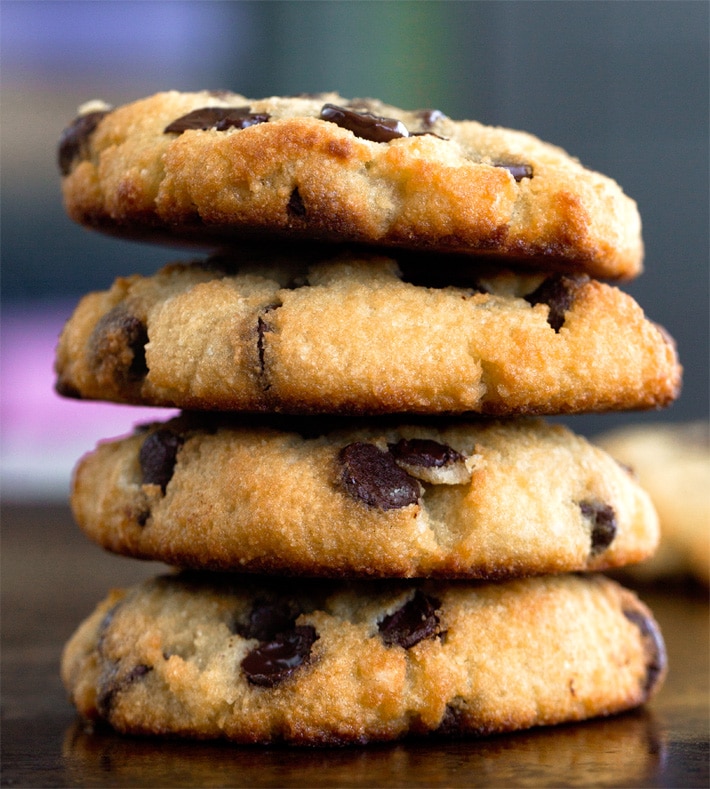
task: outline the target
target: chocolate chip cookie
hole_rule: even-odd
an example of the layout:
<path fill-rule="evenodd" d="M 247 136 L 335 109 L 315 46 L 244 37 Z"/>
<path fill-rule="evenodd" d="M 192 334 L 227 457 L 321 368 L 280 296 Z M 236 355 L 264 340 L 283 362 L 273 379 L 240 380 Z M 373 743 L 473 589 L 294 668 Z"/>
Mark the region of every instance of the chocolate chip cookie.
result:
<path fill-rule="evenodd" d="M 667 668 L 663 640 L 650 612 L 633 594 L 602 575 L 546 577 L 486 585 L 445 582 L 326 582 L 252 581 L 239 576 L 163 576 L 127 590 L 114 591 L 79 628 L 64 649 L 62 677 L 77 710 L 87 719 L 108 721 L 117 731 L 133 734 L 227 739 L 241 743 L 337 744 L 395 740 L 410 735 L 483 735 L 608 715 L 644 704 L 661 685 Z"/>
<path fill-rule="evenodd" d="M 184 567 L 319 576 L 415 577 L 420 576 L 493 578 L 602 569 L 638 562 L 652 554 L 658 542 L 658 521 L 647 495 L 623 466 L 566 428 L 536 420 L 425 422 L 372 421 L 325 426 L 322 419 L 238 420 L 195 414 L 141 427 L 131 436 L 102 443 L 81 460 L 75 472 L 71 500 L 76 521 L 90 538 L 111 551 Z"/>
<path fill-rule="evenodd" d="M 116 108 L 100 102 L 87 103 L 61 136 L 59 158 L 66 209 L 74 220 L 105 232 L 167 243 L 186 242 L 212 246 L 254 235 L 364 243 L 461 254 L 465 257 L 483 255 L 539 269 L 588 274 L 601 278 L 634 278 L 642 269 L 643 250 L 638 207 L 612 179 L 587 169 L 560 149 L 526 133 L 452 119 L 437 110 L 406 111 L 372 99 L 346 99 L 337 94 L 250 99 L 234 92 L 165 92 Z"/>
<path fill-rule="evenodd" d="M 57 388 L 65 396 L 198 410 L 347 414 L 473 412 L 496 415 L 572 413 L 661 407 L 670 403 L 680 393 L 681 373 L 674 344 L 665 332 L 647 318 L 633 299 L 617 288 L 585 276 L 475 272 L 450 284 L 452 272 L 442 263 L 435 276 L 419 257 L 395 259 L 346 251 L 277 254 L 273 248 L 245 248 L 198 263 L 169 265 L 152 277 L 133 276 L 118 279 L 110 290 L 85 295 L 64 329 L 56 352 Z"/>
<path fill-rule="evenodd" d="M 661 539 L 658 550 L 650 560 L 632 569 L 634 576 L 648 581 L 674 578 L 679 579 L 691 577 L 710 588 L 710 430 L 707 420 L 685 423 L 655 422 L 623 427 L 597 437 L 596 442 L 616 458 L 630 467 L 648 493 L 658 513 L 661 527 Z"/>

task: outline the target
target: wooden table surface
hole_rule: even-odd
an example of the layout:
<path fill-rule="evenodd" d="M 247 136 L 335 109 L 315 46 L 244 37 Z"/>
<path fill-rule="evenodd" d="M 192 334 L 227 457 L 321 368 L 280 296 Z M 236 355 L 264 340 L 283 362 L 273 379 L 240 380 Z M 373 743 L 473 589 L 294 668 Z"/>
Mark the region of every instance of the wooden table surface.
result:
<path fill-rule="evenodd" d="M 114 557 L 89 543 L 73 524 L 66 506 L 3 506 L 2 515 L 2 786 L 48 787 L 267 786 L 296 787 L 416 786 L 521 787 L 564 786 L 625 787 L 708 787 L 709 695 L 709 614 L 707 593 L 694 588 L 640 589 L 640 596 L 652 607 L 665 635 L 671 668 L 664 688 L 647 708 L 610 719 L 491 738 L 440 743 L 422 742 L 364 748 L 304 749 L 241 747 L 221 744 L 154 741 L 124 738 L 107 731 L 87 732 L 77 720 L 60 683 L 57 669 L 61 648 L 75 628 L 112 586 L 128 584 L 164 570 L 163 566 Z"/>

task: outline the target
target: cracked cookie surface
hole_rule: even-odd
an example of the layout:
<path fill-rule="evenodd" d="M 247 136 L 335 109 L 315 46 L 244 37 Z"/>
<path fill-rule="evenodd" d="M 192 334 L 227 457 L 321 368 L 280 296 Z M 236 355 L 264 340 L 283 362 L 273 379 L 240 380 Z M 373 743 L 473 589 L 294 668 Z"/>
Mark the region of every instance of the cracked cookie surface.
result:
<path fill-rule="evenodd" d="M 410 735 L 481 735 L 581 720 L 615 713 L 644 704 L 662 684 L 667 666 L 662 636 L 648 609 L 630 592 L 600 575 L 547 577 L 487 585 L 423 582 L 368 583 L 263 581 L 211 574 L 161 577 L 126 590 L 115 590 L 78 629 L 66 646 L 62 660 L 62 679 L 82 717 L 107 721 L 119 731 L 132 734 L 224 739 L 245 743 L 340 744 L 395 740 Z"/>
<path fill-rule="evenodd" d="M 453 276 L 443 263 L 434 277 L 420 260 L 351 253 L 278 254 L 268 246 L 255 253 L 247 248 L 200 263 L 168 265 L 153 277 L 132 276 L 118 279 L 110 290 L 85 295 L 64 328 L 56 355 L 57 389 L 66 396 L 190 409 L 359 414 L 406 412 L 423 413 L 551 414 L 661 407 L 670 403 L 680 393 L 681 373 L 673 341 L 647 317 L 633 299 L 616 287 L 581 276 L 477 272 L 461 279 L 460 286 L 429 287 Z"/>
<path fill-rule="evenodd" d="M 87 104 L 60 137 L 59 159 L 65 205 L 73 220 L 106 232 L 169 243 L 225 244 L 252 234 L 382 245 L 495 257 L 539 269 L 587 273 L 598 278 L 632 278 L 641 272 L 643 255 L 640 219 L 636 205 L 612 179 L 587 169 L 561 149 L 522 132 L 485 126 L 474 121 L 455 121 L 436 110 L 405 111 L 373 99 L 350 100 L 333 93 L 310 96 L 251 99 L 230 92 L 171 92 L 164 92 L 115 109 L 98 102 Z"/>
<path fill-rule="evenodd" d="M 651 555 L 658 543 L 658 522 L 649 498 L 626 469 L 568 429 L 539 420 L 403 422 L 380 420 L 330 425 L 322 419 L 229 419 L 222 415 L 194 414 L 139 427 L 132 436 L 103 442 L 82 458 L 75 471 L 71 500 L 76 522 L 92 540 L 113 552 L 185 567 L 316 576 L 501 578 L 548 573 L 599 570 L 639 562 Z"/>

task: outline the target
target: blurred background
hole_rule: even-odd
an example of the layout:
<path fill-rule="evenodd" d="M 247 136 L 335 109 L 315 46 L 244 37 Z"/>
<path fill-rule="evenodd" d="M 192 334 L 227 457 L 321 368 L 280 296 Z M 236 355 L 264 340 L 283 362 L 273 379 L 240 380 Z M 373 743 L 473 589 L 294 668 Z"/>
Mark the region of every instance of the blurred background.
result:
<path fill-rule="evenodd" d="M 61 400 L 53 392 L 53 351 L 60 328 L 83 292 L 108 287 L 116 276 L 150 272 L 181 255 L 174 251 L 105 238 L 73 225 L 62 212 L 56 156 L 57 139 L 83 102 L 96 97 L 115 105 L 165 89 L 229 88 L 251 97 L 334 90 L 348 97 L 374 96 L 404 108 L 436 107 L 452 117 L 523 129 L 565 148 L 586 165 L 613 177 L 638 202 L 644 223 L 646 271 L 637 281 L 623 285 L 652 319 L 664 325 L 676 339 L 686 371 L 683 396 L 664 412 L 574 417 L 570 425 L 588 436 L 623 423 L 660 420 L 677 422 L 708 417 L 709 249 L 708 185 L 709 3 L 702 1 L 643 2 L 591 1 L 488 2 L 421 0 L 266 2 L 235 1 L 45 2 L 2 0 L 0 7 L 1 302 L 0 403 L 2 495 L 5 500 L 65 500 L 73 463 L 100 439 L 127 432 L 135 422 L 162 416 L 160 411 Z"/>

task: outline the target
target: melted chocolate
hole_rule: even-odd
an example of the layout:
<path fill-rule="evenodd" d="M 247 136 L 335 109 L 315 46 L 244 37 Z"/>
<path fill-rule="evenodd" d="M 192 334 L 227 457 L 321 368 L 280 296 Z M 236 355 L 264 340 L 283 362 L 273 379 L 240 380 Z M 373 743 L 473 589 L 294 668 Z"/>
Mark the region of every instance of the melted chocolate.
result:
<path fill-rule="evenodd" d="M 299 192 L 298 187 L 294 187 L 290 195 L 287 205 L 287 212 L 290 216 L 298 218 L 305 218 L 307 212 L 301 196 Z"/>
<path fill-rule="evenodd" d="M 331 104 L 325 104 L 321 110 L 320 119 L 332 122 L 352 132 L 358 137 L 375 142 L 388 142 L 397 138 L 408 137 L 409 133 L 403 123 L 399 120 L 377 116 L 368 112 L 356 112 L 350 109 Z"/>
<path fill-rule="evenodd" d="M 501 163 L 496 162 L 495 166 L 507 169 L 513 176 L 517 183 L 518 182 L 525 178 L 533 178 L 533 169 L 531 165 L 527 164 Z"/>
<path fill-rule="evenodd" d="M 548 305 L 549 311 L 547 320 L 550 326 L 558 333 L 565 320 L 565 313 L 572 307 L 577 292 L 588 279 L 586 275 L 568 275 L 558 274 L 545 279 L 537 289 L 524 298 L 533 306 L 539 303 L 544 303 Z"/>
<path fill-rule="evenodd" d="M 92 365 L 108 371 L 114 379 L 129 382 L 139 381 L 147 374 L 148 370 L 146 362 L 145 347 L 148 341 L 147 327 L 142 321 L 119 304 L 103 316 L 97 323 L 92 333 L 90 344 Z"/>
<path fill-rule="evenodd" d="M 591 554 L 596 555 L 603 552 L 614 540 L 617 530 L 617 523 L 614 510 L 611 506 L 598 501 L 582 501 L 579 505 L 583 516 L 591 522 Z"/>
<path fill-rule="evenodd" d="M 148 435 L 141 446 L 139 457 L 143 484 L 152 484 L 159 485 L 163 494 L 172 477 L 179 450 L 184 442 L 183 438 L 168 428 L 161 428 Z"/>
<path fill-rule="evenodd" d="M 107 115 L 109 111 L 95 111 L 77 117 L 61 134 L 58 149 L 58 165 L 61 173 L 64 177 L 70 173 L 75 161 L 87 158 L 90 138 L 101 120 Z"/>
<path fill-rule="evenodd" d="M 172 122 L 164 128 L 164 133 L 175 133 L 180 134 L 188 130 L 205 130 L 214 129 L 218 131 L 225 131 L 232 128 L 241 129 L 268 121 L 270 117 L 267 113 L 251 113 L 249 107 L 226 108 L 220 107 L 208 107 L 194 110 Z"/>
<path fill-rule="evenodd" d="M 439 468 L 463 460 L 463 456 L 451 447 L 432 440 L 431 439 L 402 439 L 395 444 L 390 444 L 389 449 L 396 460 L 409 465 L 430 468 Z"/>
<path fill-rule="evenodd" d="M 667 663 L 667 658 L 665 646 L 662 636 L 654 622 L 641 611 L 630 609 L 623 611 L 624 616 L 640 630 L 647 658 L 646 671 L 643 688 L 644 694 L 648 697 L 665 671 Z"/>
<path fill-rule="evenodd" d="M 403 606 L 383 619 L 379 625 L 379 631 L 384 643 L 389 646 L 396 645 L 408 649 L 423 640 L 439 635 L 439 618 L 436 612 L 440 606 L 440 602 L 418 590 L 412 599 Z"/>
<path fill-rule="evenodd" d="M 241 664 L 249 683 L 263 687 L 272 687 L 286 679 L 299 667 L 309 660 L 312 645 L 319 638 L 315 628 L 309 625 L 296 627 L 275 637 L 269 641 L 260 643 L 257 647 L 247 654 Z"/>
<path fill-rule="evenodd" d="M 262 642 L 268 642 L 275 638 L 279 633 L 287 632 L 293 628 L 295 621 L 300 614 L 300 610 L 296 603 L 285 599 L 279 600 L 256 600 L 250 613 L 248 622 L 244 625 L 237 625 L 235 629 L 238 634 L 245 638 L 255 638 Z"/>
<path fill-rule="evenodd" d="M 374 444 L 358 442 L 343 447 L 339 455 L 341 466 L 341 481 L 345 489 L 351 497 L 364 503 L 369 506 L 384 510 L 400 508 L 417 503 L 420 493 L 419 483 L 411 476 L 399 467 L 390 453 L 380 450 Z"/>

